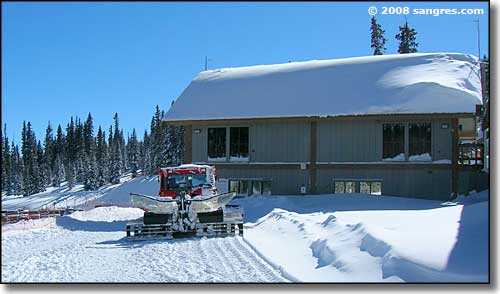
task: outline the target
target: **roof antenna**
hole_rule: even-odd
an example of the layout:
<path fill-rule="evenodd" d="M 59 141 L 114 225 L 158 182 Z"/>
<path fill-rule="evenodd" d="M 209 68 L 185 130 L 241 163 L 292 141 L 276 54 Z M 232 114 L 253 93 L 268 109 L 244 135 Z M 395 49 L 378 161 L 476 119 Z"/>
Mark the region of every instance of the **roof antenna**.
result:
<path fill-rule="evenodd" d="M 479 22 L 479 18 L 477 19 L 472 21 L 476 23 L 477 29 L 477 36 L 478 54 L 478 58 L 481 59 L 480 48 L 480 31 Z"/>
<path fill-rule="evenodd" d="M 208 61 L 212 61 L 212 59 L 209 59 L 206 55 L 205 57 L 205 72 L 208 68 Z"/>

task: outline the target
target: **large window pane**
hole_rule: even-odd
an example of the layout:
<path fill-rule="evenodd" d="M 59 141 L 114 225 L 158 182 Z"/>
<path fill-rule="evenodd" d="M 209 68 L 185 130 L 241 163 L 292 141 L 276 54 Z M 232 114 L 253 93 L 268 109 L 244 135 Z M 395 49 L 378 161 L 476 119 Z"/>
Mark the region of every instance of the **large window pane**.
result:
<path fill-rule="evenodd" d="M 345 193 L 345 184 L 346 183 L 338 181 L 340 182 L 335 182 L 334 185 L 334 193 L 337 194 Z"/>
<path fill-rule="evenodd" d="M 244 195 L 249 195 L 250 193 L 249 181 L 247 180 L 240 180 L 239 185 L 239 194 Z"/>
<path fill-rule="evenodd" d="M 383 159 L 389 158 L 393 158 L 401 154 L 404 154 L 404 147 L 405 133 L 403 124 L 383 124 Z"/>
<path fill-rule="evenodd" d="M 370 194 L 370 182 L 360 182 L 360 193 L 365 194 Z"/>
<path fill-rule="evenodd" d="M 349 181 L 351 182 L 345 182 L 345 193 L 355 193 L 355 182 Z"/>
<path fill-rule="evenodd" d="M 409 125 L 409 156 L 416 155 L 424 154 L 426 153 L 431 154 L 431 123 L 413 123 Z"/>
<path fill-rule="evenodd" d="M 265 195 L 271 195 L 271 190 L 272 192 L 271 188 L 272 188 L 271 186 L 272 182 L 270 181 L 263 181 L 262 184 L 262 194 Z"/>
<path fill-rule="evenodd" d="M 262 193 L 262 181 L 253 181 L 253 193 L 251 194 L 256 195 L 261 195 Z"/>
<path fill-rule="evenodd" d="M 229 192 L 232 192 L 239 193 L 239 181 L 235 180 L 230 180 L 229 183 Z"/>
<path fill-rule="evenodd" d="M 226 156 L 226 128 L 208 128 L 208 160 L 225 160 Z"/>
<path fill-rule="evenodd" d="M 381 182 L 372 182 L 371 185 L 371 191 L 370 193 L 374 195 L 380 195 L 382 194 L 381 187 Z"/>
<path fill-rule="evenodd" d="M 230 155 L 232 160 L 244 160 L 248 159 L 249 141 L 249 127 L 230 127 Z"/>

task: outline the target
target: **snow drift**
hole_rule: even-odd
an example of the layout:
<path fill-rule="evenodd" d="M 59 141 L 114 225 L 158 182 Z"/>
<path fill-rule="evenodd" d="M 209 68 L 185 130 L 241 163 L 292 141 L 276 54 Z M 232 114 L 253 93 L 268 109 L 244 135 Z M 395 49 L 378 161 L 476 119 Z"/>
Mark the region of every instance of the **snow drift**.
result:
<path fill-rule="evenodd" d="M 249 214 L 250 221 L 245 232 L 245 240 L 272 264 L 283 269 L 296 280 L 311 282 L 488 282 L 488 276 L 488 190 L 454 202 L 442 203 L 435 201 L 399 198 L 383 196 L 341 195 L 270 197 L 260 202 L 248 199 L 240 200 Z"/>
<path fill-rule="evenodd" d="M 275 117 L 320 116 L 416 113 L 452 113 L 475 112 L 475 104 L 481 104 L 481 89 L 478 59 L 471 55 L 455 53 L 414 53 L 326 60 L 318 60 L 280 64 L 218 69 L 201 72 L 197 75 L 172 106 L 163 119 L 168 121 L 214 119 Z"/>

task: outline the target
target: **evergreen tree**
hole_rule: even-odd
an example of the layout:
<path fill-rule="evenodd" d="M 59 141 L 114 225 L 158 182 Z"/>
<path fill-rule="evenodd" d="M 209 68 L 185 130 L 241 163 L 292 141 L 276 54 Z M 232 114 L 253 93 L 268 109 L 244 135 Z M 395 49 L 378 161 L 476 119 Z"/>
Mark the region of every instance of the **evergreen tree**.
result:
<path fill-rule="evenodd" d="M 65 171 L 64 167 L 65 157 L 65 137 L 63 133 L 60 125 L 58 125 L 56 137 L 53 150 L 54 152 L 54 165 L 52 185 L 54 187 L 59 187 L 61 182 L 65 179 Z"/>
<path fill-rule="evenodd" d="M 81 121 L 78 117 L 76 121 L 75 132 L 75 147 L 76 151 L 75 166 L 75 175 L 77 183 L 83 183 L 85 179 L 86 170 L 85 169 L 85 157 L 83 127 Z"/>
<path fill-rule="evenodd" d="M 132 131 L 132 134 L 128 140 L 128 149 L 127 147 L 128 155 L 128 159 L 133 179 L 137 176 L 137 171 L 139 168 L 139 159 L 140 155 L 139 144 L 137 138 L 135 127 Z"/>
<path fill-rule="evenodd" d="M 384 36 L 385 32 L 382 28 L 380 24 L 378 24 L 374 16 L 371 19 L 371 25 L 370 29 L 371 33 L 371 46 L 374 50 L 373 56 L 374 55 L 384 55 L 382 54 L 386 51 L 385 44 L 387 40 Z"/>
<path fill-rule="evenodd" d="M 122 141 L 120 137 L 119 120 L 118 115 L 119 114 L 115 113 L 114 118 L 114 136 L 112 133 L 110 127 L 110 137 L 112 136 L 110 147 L 111 155 L 110 153 L 111 161 L 110 181 L 113 185 L 119 183 L 120 177 L 122 173 L 122 158 L 121 145 L 120 147 Z"/>
<path fill-rule="evenodd" d="M 12 142 L 11 148 L 12 150 L 12 191 L 14 195 L 21 195 L 24 191 L 24 186 L 23 188 L 24 180 L 23 176 L 24 168 L 23 163 L 21 157 L 19 149 L 19 147 Z"/>
<path fill-rule="evenodd" d="M 2 191 L 6 191 L 6 195 L 11 195 L 13 192 L 13 180 L 12 173 L 13 169 L 12 162 L 12 156 L 8 138 L 7 135 L 7 128 L 5 123 L 4 126 L 2 140 Z"/>
<path fill-rule="evenodd" d="M 107 146 L 105 138 L 105 132 L 103 132 L 100 126 L 97 133 L 97 148 L 96 152 L 97 172 L 97 182 L 98 186 L 102 186 L 108 182 L 108 157 Z"/>
<path fill-rule="evenodd" d="M 98 173 L 96 161 L 96 158 L 92 149 L 91 148 L 90 153 L 90 154 L 86 160 L 84 183 L 84 189 L 87 190 L 95 190 L 99 187 L 98 180 Z"/>
<path fill-rule="evenodd" d="M 23 121 L 22 138 L 22 159 L 24 168 L 23 173 L 23 195 L 30 195 L 35 194 L 43 190 L 42 180 L 40 177 L 39 165 L 38 156 L 38 151 L 36 137 L 32 129 L 30 121 L 27 124 Z"/>
<path fill-rule="evenodd" d="M 75 134 L 75 126 L 74 122 L 73 117 L 71 117 L 66 129 L 65 152 L 65 161 L 64 166 L 65 174 L 65 178 L 70 189 L 74 187 L 75 179 L 76 181 L 75 174 L 75 164 L 77 157 L 77 152 Z"/>
<path fill-rule="evenodd" d="M 399 27 L 399 32 L 395 37 L 396 39 L 400 41 L 398 51 L 401 54 L 409 53 L 413 53 L 417 52 L 418 43 L 416 41 L 416 37 L 417 33 L 414 29 L 409 27 L 408 24 L 407 20 L 406 20 L 404 25 Z"/>
<path fill-rule="evenodd" d="M 152 160 L 150 144 L 150 136 L 149 136 L 147 131 L 145 130 L 143 137 L 142 147 L 141 152 L 141 158 L 142 162 L 141 167 L 143 174 L 147 175 L 151 174 L 152 166 Z"/>
<path fill-rule="evenodd" d="M 53 131 L 49 120 L 46 131 L 44 145 L 44 149 L 45 169 L 44 173 L 46 174 L 46 180 L 44 183 L 45 185 L 49 185 L 53 183 L 53 179 L 55 171 L 55 144 L 53 136 Z"/>

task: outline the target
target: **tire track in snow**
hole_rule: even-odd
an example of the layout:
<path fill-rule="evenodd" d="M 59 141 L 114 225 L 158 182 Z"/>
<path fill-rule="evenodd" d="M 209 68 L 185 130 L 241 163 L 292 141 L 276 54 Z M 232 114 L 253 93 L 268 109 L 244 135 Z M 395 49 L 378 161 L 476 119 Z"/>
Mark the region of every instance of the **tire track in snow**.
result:
<path fill-rule="evenodd" d="M 236 264 L 240 264 L 241 266 L 241 260 L 239 260 L 232 255 L 232 256 L 228 255 L 228 253 L 227 249 L 222 249 L 219 243 L 227 243 L 228 239 L 230 239 L 230 237 L 228 238 L 220 238 L 220 242 L 216 242 L 219 240 L 214 240 L 216 251 L 222 254 L 226 257 L 225 259 L 226 263 L 228 263 L 230 271 L 236 275 L 234 282 L 242 282 L 244 277 L 241 274 L 241 273 L 240 269 L 236 269 Z"/>
<path fill-rule="evenodd" d="M 240 260 L 244 260 L 258 275 L 257 279 L 260 281 L 286 282 L 287 280 L 285 279 L 268 264 L 265 261 L 258 257 L 257 253 L 250 248 L 241 243 L 239 237 L 235 237 L 230 239 L 229 245 L 229 249 L 235 254 L 239 256 Z"/>

